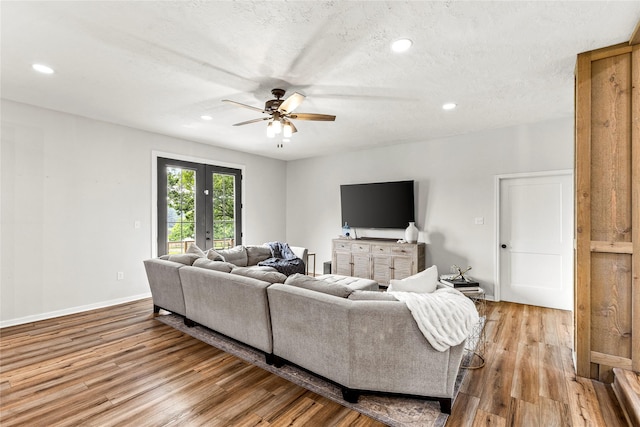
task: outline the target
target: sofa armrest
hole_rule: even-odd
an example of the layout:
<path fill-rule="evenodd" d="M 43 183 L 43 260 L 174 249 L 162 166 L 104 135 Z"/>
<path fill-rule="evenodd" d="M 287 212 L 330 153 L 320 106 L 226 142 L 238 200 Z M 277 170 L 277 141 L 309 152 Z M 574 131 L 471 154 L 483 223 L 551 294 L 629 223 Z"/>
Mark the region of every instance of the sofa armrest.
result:
<path fill-rule="evenodd" d="M 308 249 L 303 247 L 291 246 L 290 247 L 290 248 L 295 255 L 299 258 L 303 260 L 305 267 L 308 265 Z"/>
<path fill-rule="evenodd" d="M 186 314 L 183 292 L 179 275 L 179 270 L 186 265 L 175 262 L 156 258 L 143 261 L 152 295 L 154 305 L 177 314 L 184 315 Z"/>

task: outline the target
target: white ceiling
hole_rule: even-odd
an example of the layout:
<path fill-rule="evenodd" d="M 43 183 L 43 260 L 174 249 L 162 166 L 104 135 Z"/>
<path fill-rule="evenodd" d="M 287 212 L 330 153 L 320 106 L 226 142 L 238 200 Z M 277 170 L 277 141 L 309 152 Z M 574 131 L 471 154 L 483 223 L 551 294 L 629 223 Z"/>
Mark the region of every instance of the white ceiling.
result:
<path fill-rule="evenodd" d="M 189 0 L 181 1 L 1 2 L 1 94 L 3 98 L 191 140 L 286 160 L 297 159 L 335 152 L 417 141 L 573 115 L 573 73 L 577 53 L 628 41 L 640 16 L 640 2 L 519 1 L 499 2 L 419 1 L 411 2 L 333 1 L 289 2 Z M 261 113 L 220 102 L 229 99 L 262 108 L 274 86 L 308 96 L 297 112 L 335 114 L 336 122 L 295 121 L 298 131 L 284 148 L 276 148 L 276 141 L 265 136 L 266 122 L 232 128 L 231 124 L 260 117 Z M 414 41 L 413 49 L 401 55 L 390 51 L 390 41 L 406 36 Z M 56 73 L 47 77 L 30 69 L 35 61 L 54 67 Z M 458 108 L 450 112 L 440 109 L 444 102 L 457 102 Z M 208 122 L 199 119 L 204 113 L 214 117 Z"/>

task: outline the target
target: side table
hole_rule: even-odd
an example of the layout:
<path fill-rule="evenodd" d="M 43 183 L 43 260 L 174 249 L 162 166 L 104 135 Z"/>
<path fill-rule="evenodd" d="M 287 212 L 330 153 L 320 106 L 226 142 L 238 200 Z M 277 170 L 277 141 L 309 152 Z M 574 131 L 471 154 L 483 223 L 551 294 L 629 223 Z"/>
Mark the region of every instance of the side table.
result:
<path fill-rule="evenodd" d="M 470 335 L 467 340 L 465 346 L 465 350 L 471 353 L 471 357 L 467 361 L 463 363 L 462 367 L 468 369 L 477 369 L 482 368 L 485 364 L 485 348 L 486 338 L 485 334 L 486 312 L 486 305 L 485 292 L 481 287 L 477 290 L 461 292 L 467 297 L 473 301 L 479 314 L 479 321 L 473 328 Z"/>
<path fill-rule="evenodd" d="M 315 277 L 316 275 L 316 254 L 312 252 L 309 252 L 307 255 L 307 260 L 306 273 L 308 276 L 311 271 L 311 275 Z M 313 266 L 312 270 L 309 270 L 309 258 L 310 258 L 313 257 Z"/>

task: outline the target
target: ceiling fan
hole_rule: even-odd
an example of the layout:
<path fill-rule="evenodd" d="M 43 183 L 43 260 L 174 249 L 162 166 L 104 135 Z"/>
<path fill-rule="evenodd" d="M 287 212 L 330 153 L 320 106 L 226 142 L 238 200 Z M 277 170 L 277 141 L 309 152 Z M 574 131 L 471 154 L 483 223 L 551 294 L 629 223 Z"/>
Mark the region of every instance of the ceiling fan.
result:
<path fill-rule="evenodd" d="M 269 121 L 267 128 L 267 136 L 272 138 L 277 134 L 282 132 L 285 138 L 291 137 L 297 130 L 291 120 L 296 119 L 301 120 L 324 121 L 335 121 L 336 116 L 332 115 L 309 113 L 292 113 L 304 101 L 305 96 L 296 92 L 289 96 L 285 100 L 281 99 L 287 91 L 277 88 L 270 91 L 275 98 L 267 101 L 263 109 L 226 99 L 222 101 L 263 113 L 269 115 L 267 117 L 250 120 L 234 124 L 233 126 L 239 126 L 262 121 Z"/>

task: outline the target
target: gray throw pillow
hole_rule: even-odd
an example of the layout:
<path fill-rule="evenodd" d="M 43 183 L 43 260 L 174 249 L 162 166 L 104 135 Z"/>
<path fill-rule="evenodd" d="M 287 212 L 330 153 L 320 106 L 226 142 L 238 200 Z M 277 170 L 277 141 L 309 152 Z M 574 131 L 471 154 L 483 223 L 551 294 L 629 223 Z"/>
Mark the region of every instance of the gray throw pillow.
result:
<path fill-rule="evenodd" d="M 206 268 L 207 269 L 214 270 L 226 273 L 230 273 L 235 266 L 233 264 L 222 261 L 213 261 L 209 259 L 205 258 L 198 258 L 193 264 L 194 267 Z"/>
<path fill-rule="evenodd" d="M 287 278 L 287 276 L 270 267 L 260 267 L 253 266 L 249 267 L 237 267 L 232 269 L 231 273 L 234 274 L 252 278 L 270 283 L 284 283 Z"/>
<path fill-rule="evenodd" d="M 205 257 L 206 256 L 205 252 L 200 249 L 195 243 L 191 243 L 188 248 L 186 252 L 186 253 L 195 254 L 201 257 Z"/>
<path fill-rule="evenodd" d="M 239 267 L 247 267 L 247 253 L 244 246 L 240 245 L 233 248 L 222 250 L 218 250 L 217 253 L 223 257 L 225 262 L 229 262 Z"/>
<path fill-rule="evenodd" d="M 218 252 L 213 249 L 209 249 L 206 253 L 206 257 L 211 260 L 214 261 L 225 261 L 224 257 L 219 254 Z"/>
<path fill-rule="evenodd" d="M 348 299 L 353 300 L 386 301 L 398 301 L 394 296 L 386 292 L 382 292 L 362 290 L 355 290 L 349 295 Z"/>
<path fill-rule="evenodd" d="M 297 273 L 288 277 L 284 284 L 303 288 L 332 295 L 339 297 L 346 298 L 354 291 L 347 286 L 339 284 L 328 282 Z"/>
<path fill-rule="evenodd" d="M 266 246 L 262 246 L 253 245 L 245 247 L 247 252 L 247 265 L 250 266 L 256 265 L 260 262 L 272 257 L 271 249 Z"/>
<path fill-rule="evenodd" d="M 190 253 L 186 253 L 184 254 L 177 254 L 169 255 L 168 260 L 171 261 L 180 263 L 191 266 L 197 259 L 201 258 L 199 255 Z"/>

